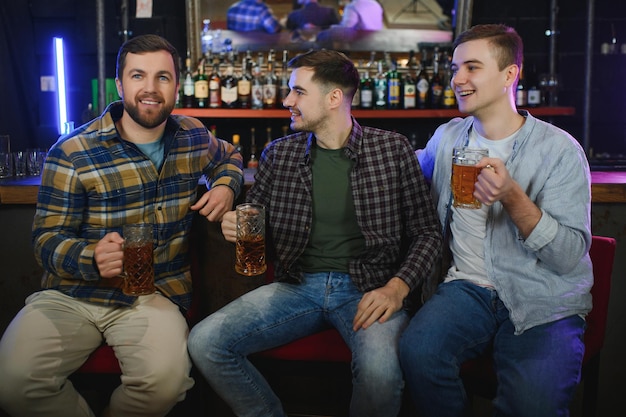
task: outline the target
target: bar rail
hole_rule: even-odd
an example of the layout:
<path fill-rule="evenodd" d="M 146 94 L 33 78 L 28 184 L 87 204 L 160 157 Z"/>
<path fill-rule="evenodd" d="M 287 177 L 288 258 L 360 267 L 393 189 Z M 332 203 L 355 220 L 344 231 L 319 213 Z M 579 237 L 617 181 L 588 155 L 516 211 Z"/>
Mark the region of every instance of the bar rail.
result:
<path fill-rule="evenodd" d="M 593 203 L 626 203 L 626 171 L 591 171 L 592 182 L 591 189 Z M 29 177 L 0 179 L 0 205 L 17 204 L 36 204 L 38 190 L 40 183 L 40 177 L 27 176 Z M 253 182 L 253 172 L 246 169 L 245 176 L 245 180 L 246 186 L 250 186 Z"/>

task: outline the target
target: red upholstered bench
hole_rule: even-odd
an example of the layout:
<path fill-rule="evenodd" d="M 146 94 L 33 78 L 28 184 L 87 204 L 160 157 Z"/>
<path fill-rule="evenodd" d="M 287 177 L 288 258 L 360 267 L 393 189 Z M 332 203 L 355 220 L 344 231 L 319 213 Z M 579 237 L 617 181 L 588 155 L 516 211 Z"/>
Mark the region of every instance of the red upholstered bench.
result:
<path fill-rule="evenodd" d="M 121 374 L 121 370 L 119 365 L 119 361 L 115 355 L 113 350 L 110 346 L 103 344 L 90 355 L 88 359 L 76 372 L 79 373 L 94 373 L 117 374 Z"/>
<path fill-rule="evenodd" d="M 261 352 L 255 355 L 262 357 L 283 360 L 298 361 L 344 362 L 351 362 L 351 352 L 336 329 L 329 329 L 305 337 L 275 348 Z M 274 276 L 273 269 L 273 265 L 269 263 L 265 278 L 266 283 L 272 282 Z"/>
<path fill-rule="evenodd" d="M 591 291 L 593 299 L 593 308 L 586 318 L 587 328 L 584 336 L 585 352 L 583 363 L 583 376 L 585 383 L 583 394 L 583 417 L 595 416 L 597 399 L 599 364 L 599 357 L 604 341 L 607 320 L 611 281 L 616 245 L 616 239 L 608 237 L 593 236 L 590 254 L 593 263 L 594 283 Z M 333 328 L 260 353 L 261 357 L 294 361 L 351 362 L 351 353 L 338 332 Z M 491 357 L 487 355 L 463 364 L 461 374 L 469 394 L 491 398 L 495 395 L 497 382 Z"/>
<path fill-rule="evenodd" d="M 615 239 L 606 237 L 594 236 L 590 252 L 593 264 L 594 284 L 592 289 L 593 309 L 587 317 L 587 328 L 584 338 L 586 348 L 583 363 L 583 376 L 586 381 L 583 394 L 583 417 L 594 416 L 597 400 L 599 361 L 600 350 L 603 346 L 606 328 L 612 271 L 616 245 Z M 351 362 L 351 352 L 339 334 L 335 329 L 330 329 L 294 341 L 290 343 L 259 353 L 254 356 L 269 359 L 310 362 Z M 469 393 L 490 398 L 494 397 L 497 382 L 490 357 L 486 356 L 463 364 L 461 374 Z M 105 345 L 95 351 L 77 372 L 88 373 L 120 373 L 119 364 L 111 348 Z M 273 275 L 270 267 L 266 279 L 270 282 Z M 193 305 L 187 317 L 194 317 Z"/>
<path fill-rule="evenodd" d="M 262 357 L 276 359 L 296 361 L 315 361 L 338 362 L 351 362 L 351 351 L 345 343 L 339 333 L 334 329 L 329 329 L 324 331 L 301 338 L 292 342 L 257 354 Z"/>

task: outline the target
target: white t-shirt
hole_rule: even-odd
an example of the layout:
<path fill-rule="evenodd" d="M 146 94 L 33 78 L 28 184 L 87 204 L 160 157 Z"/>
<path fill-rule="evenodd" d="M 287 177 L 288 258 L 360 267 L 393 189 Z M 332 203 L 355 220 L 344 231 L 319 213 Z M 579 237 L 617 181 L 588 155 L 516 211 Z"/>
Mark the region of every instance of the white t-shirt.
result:
<path fill-rule="evenodd" d="M 484 247 L 488 206 L 482 205 L 480 209 L 468 209 L 452 207 L 450 248 L 452 253 L 452 265 L 448 271 L 445 281 L 449 281 L 457 279 L 465 279 L 481 286 L 494 287 L 485 270 Z M 489 140 L 479 135 L 473 128 L 470 132 L 468 147 L 487 148 L 489 152 L 489 157 L 499 159 L 506 162 L 512 153 L 516 132 L 504 139 L 498 140 Z"/>

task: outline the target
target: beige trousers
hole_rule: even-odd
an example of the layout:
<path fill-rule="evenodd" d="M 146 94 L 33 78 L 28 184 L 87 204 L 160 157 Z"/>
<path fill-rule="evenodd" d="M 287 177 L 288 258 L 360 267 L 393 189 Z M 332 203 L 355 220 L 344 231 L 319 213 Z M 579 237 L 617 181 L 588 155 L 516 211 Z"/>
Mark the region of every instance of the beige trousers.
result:
<path fill-rule="evenodd" d="M 189 376 L 191 364 L 187 351 L 188 326 L 184 317 L 174 303 L 158 293 L 139 297 L 132 307 L 105 307 L 80 301 L 53 290 L 45 290 L 34 294 L 27 298 L 25 306 L 12 321 L 0 341 L 0 407 L 15 417 L 76 417 L 95 416 L 89 407 L 67 378 L 85 362 L 91 352 L 105 341 L 113 348 L 122 368 L 121 385 L 115 389 L 110 400 L 110 412 L 113 417 L 165 416 L 176 403 L 184 399 L 186 391 L 193 386 L 193 379 Z"/>

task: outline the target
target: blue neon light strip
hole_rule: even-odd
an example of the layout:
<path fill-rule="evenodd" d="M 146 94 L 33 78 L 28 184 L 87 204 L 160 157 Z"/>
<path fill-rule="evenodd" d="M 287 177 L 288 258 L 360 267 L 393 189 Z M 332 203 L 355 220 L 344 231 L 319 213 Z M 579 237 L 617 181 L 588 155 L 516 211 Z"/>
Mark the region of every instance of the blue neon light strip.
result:
<path fill-rule="evenodd" d="M 55 67 L 56 75 L 56 84 L 58 108 L 58 130 L 59 134 L 66 134 L 66 124 L 68 120 L 67 113 L 66 82 L 65 65 L 63 41 L 62 38 L 54 37 L 54 44 Z"/>

